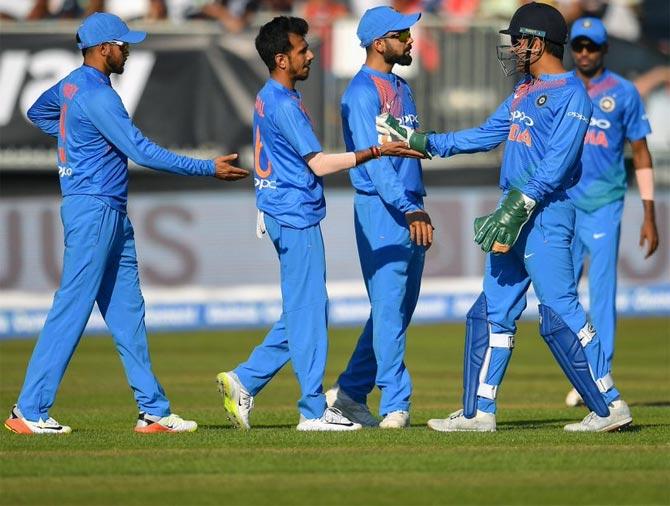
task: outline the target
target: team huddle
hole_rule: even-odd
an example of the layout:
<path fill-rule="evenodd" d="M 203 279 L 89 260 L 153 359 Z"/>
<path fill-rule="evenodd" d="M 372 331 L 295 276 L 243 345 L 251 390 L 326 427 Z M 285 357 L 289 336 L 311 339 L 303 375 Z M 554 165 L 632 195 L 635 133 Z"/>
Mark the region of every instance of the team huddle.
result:
<path fill-rule="evenodd" d="M 216 376 L 226 414 L 235 427 L 250 429 L 254 398 L 289 360 L 300 386 L 298 431 L 350 431 L 368 427 L 400 429 L 410 426 L 411 378 L 404 361 L 407 330 L 418 300 L 425 256 L 433 241 L 433 228 L 425 206 L 421 159 L 492 150 L 505 142 L 499 183 L 502 193 L 497 209 L 474 221 L 474 240 L 487 255 L 482 292 L 467 314 L 463 371 L 463 408 L 445 418 L 430 419 L 427 427 L 440 432 L 496 430 L 496 398 L 514 348 L 516 323 L 526 306 L 526 294 L 531 282 L 540 302 L 540 333 L 574 389 L 565 400 L 568 405 L 586 404 L 590 412 L 582 421 L 564 426 L 567 432 L 615 431 L 632 423 L 630 411 L 611 375 L 616 318 L 616 265 L 626 177 L 622 157 L 626 139 L 632 144 L 635 173 L 645 212 L 639 242 L 651 256 L 658 246 L 653 200 L 653 170 L 645 138 L 651 131 L 639 95 L 631 83 L 603 67 L 608 34 L 596 18 L 577 19 L 570 32 L 561 14 L 551 6 L 532 2 L 517 9 L 504 33 L 512 44 L 496 48 L 503 71 L 522 75 L 508 99 L 480 126 L 456 132 L 421 132 L 410 85 L 392 72 L 395 65 L 411 65 L 412 28 L 422 14 L 405 15 L 385 6 L 367 10 L 356 31 L 367 58 L 341 98 L 341 113 L 346 152 L 324 154 L 295 84 L 308 78 L 314 55 L 305 39 L 309 25 L 301 18 L 278 16 L 261 28 L 255 45 L 271 76 L 256 97 L 253 126 L 257 235 L 270 238 L 280 263 L 282 315 L 245 362 Z M 24 384 L 5 426 L 19 434 L 64 434 L 72 431 L 49 416 L 61 380 L 96 302 L 111 332 L 139 409 L 135 432 L 195 432 L 197 423 L 175 415 L 150 363 L 132 225 L 127 217 L 128 158 L 147 167 L 185 175 L 214 176 L 227 182 L 245 178 L 250 172 L 231 165 L 235 154 L 204 161 L 177 155 L 151 142 L 134 126 L 108 76 L 122 72 L 130 44 L 141 42 L 147 34 L 130 30 L 117 16 L 97 13 L 84 20 L 76 35 L 85 63 L 47 91 L 31 107 L 27 116 L 45 133 L 57 137 L 65 247 L 62 281 L 27 368 Z M 354 232 L 371 311 L 347 366 L 330 390 L 323 392 L 328 346 L 328 305 L 324 246 L 319 224 L 326 214 L 322 177 L 348 169 L 354 191 Z M 585 256 L 590 255 L 591 321 L 579 301 L 577 288 Z M 368 408 L 367 398 L 376 385 L 381 393 L 378 419 Z M 561 60 L 568 39 L 577 71 L 565 71 Z"/>

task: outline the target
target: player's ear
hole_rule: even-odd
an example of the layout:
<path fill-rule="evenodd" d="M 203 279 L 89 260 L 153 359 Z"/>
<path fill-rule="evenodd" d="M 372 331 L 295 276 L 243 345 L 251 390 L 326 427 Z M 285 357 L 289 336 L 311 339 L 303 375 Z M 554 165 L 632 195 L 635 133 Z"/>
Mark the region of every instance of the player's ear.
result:
<path fill-rule="evenodd" d="M 288 63 L 288 59 L 287 55 L 282 53 L 279 53 L 275 55 L 275 64 L 276 68 L 278 68 L 284 70 L 287 68 Z"/>

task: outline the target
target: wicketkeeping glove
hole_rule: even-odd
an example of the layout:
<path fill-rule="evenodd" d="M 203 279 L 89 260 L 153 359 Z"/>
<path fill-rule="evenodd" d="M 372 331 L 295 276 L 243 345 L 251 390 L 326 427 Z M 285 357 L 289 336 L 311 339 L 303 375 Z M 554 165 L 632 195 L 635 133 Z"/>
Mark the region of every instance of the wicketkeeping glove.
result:
<path fill-rule="evenodd" d="M 421 153 L 428 158 L 433 158 L 428 151 L 428 139 L 425 133 L 416 132 L 414 129 L 401 125 L 397 119 L 388 113 L 384 113 L 376 116 L 376 127 L 381 144 L 384 140 L 399 141 L 403 141 L 407 143 L 410 148 Z"/>
<path fill-rule="evenodd" d="M 530 218 L 537 202 L 513 187 L 496 211 L 486 216 L 476 218 L 474 224 L 475 242 L 481 245 L 481 249 L 485 252 L 491 251 L 495 254 L 503 254 L 508 252 L 517 240 L 522 228 Z"/>

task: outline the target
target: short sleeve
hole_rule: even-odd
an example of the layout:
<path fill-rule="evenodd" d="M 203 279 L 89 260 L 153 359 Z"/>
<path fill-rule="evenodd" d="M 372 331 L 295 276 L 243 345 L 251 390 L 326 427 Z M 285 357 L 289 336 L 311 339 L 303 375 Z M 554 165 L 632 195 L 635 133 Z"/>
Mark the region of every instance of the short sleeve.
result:
<path fill-rule="evenodd" d="M 300 107 L 300 102 L 289 99 L 281 102 L 275 111 L 273 119 L 276 127 L 281 134 L 299 155 L 303 158 L 309 154 L 321 152 L 322 148 L 315 134 L 311 123 L 307 115 Z"/>

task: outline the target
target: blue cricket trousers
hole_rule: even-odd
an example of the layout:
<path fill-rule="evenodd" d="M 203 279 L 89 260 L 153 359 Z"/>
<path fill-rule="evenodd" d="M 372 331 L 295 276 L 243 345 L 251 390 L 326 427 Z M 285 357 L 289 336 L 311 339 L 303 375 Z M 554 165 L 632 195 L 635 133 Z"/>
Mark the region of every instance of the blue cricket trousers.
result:
<path fill-rule="evenodd" d="M 245 389 L 252 395 L 256 395 L 290 359 L 301 390 L 301 397 L 298 403 L 299 412 L 307 419 L 321 418 L 326 408 L 322 385 L 325 371 L 328 348 L 327 325 L 328 299 L 326 287 L 326 270 L 323 240 L 319 224 L 303 229 L 297 229 L 282 225 L 265 213 L 265 227 L 279 256 L 282 300 L 282 315 L 268 333 L 262 343 L 253 350 L 247 361 L 241 364 L 234 370 Z"/>
<path fill-rule="evenodd" d="M 590 213 L 576 208 L 576 223 L 572 251 L 576 283 L 581 278 L 585 256 L 589 255 L 590 259 L 588 277 L 591 319 L 598 332 L 609 368 L 611 368 L 614 351 L 614 344 L 616 329 L 616 302 L 618 254 L 620 238 L 620 228 L 624 202 L 619 199 Z"/>
<path fill-rule="evenodd" d="M 558 313 L 574 334 L 578 334 L 587 322 L 586 314 L 578 300 L 571 249 L 575 219 L 575 207 L 565 194 L 559 194 L 540 205 L 522 231 L 511 251 L 503 255 L 488 254 L 483 284 L 491 333 L 513 336 L 516 332 L 516 323 L 526 306 L 526 293 L 532 281 L 538 300 Z M 512 354 L 512 348 L 494 347 L 491 353 L 490 365 L 484 383 L 494 386 L 500 385 Z M 610 372 L 597 334 L 584 350 L 595 378 L 601 378 Z M 487 412 L 495 412 L 495 400 L 478 397 L 478 409 Z M 603 396 L 608 404 L 620 396 L 616 388 L 612 388 Z"/>
<path fill-rule="evenodd" d="M 84 331 L 95 302 L 112 334 L 128 380 L 140 410 L 156 416 L 170 415 L 170 406 L 163 390 L 151 368 L 144 317 L 145 309 L 140 287 L 133 228 L 126 214 L 113 209 L 96 196 L 76 195 L 63 197 L 61 209 L 65 243 L 62 279 L 46 321 L 32 354 L 18 401 L 18 407 L 27 420 L 46 419 L 53 404 L 64 373 Z"/>
<path fill-rule="evenodd" d="M 425 257 L 425 248 L 412 243 L 403 213 L 394 208 L 387 206 L 379 196 L 356 193 L 354 198 L 355 230 L 361 268 L 371 307 L 371 312 L 346 369 L 339 377 L 338 384 L 354 401 L 363 403 L 376 384 L 382 392 L 379 411 L 382 416 L 394 411 L 409 411 L 412 386 L 410 375 L 405 365 L 406 333 L 418 300 Z"/>

